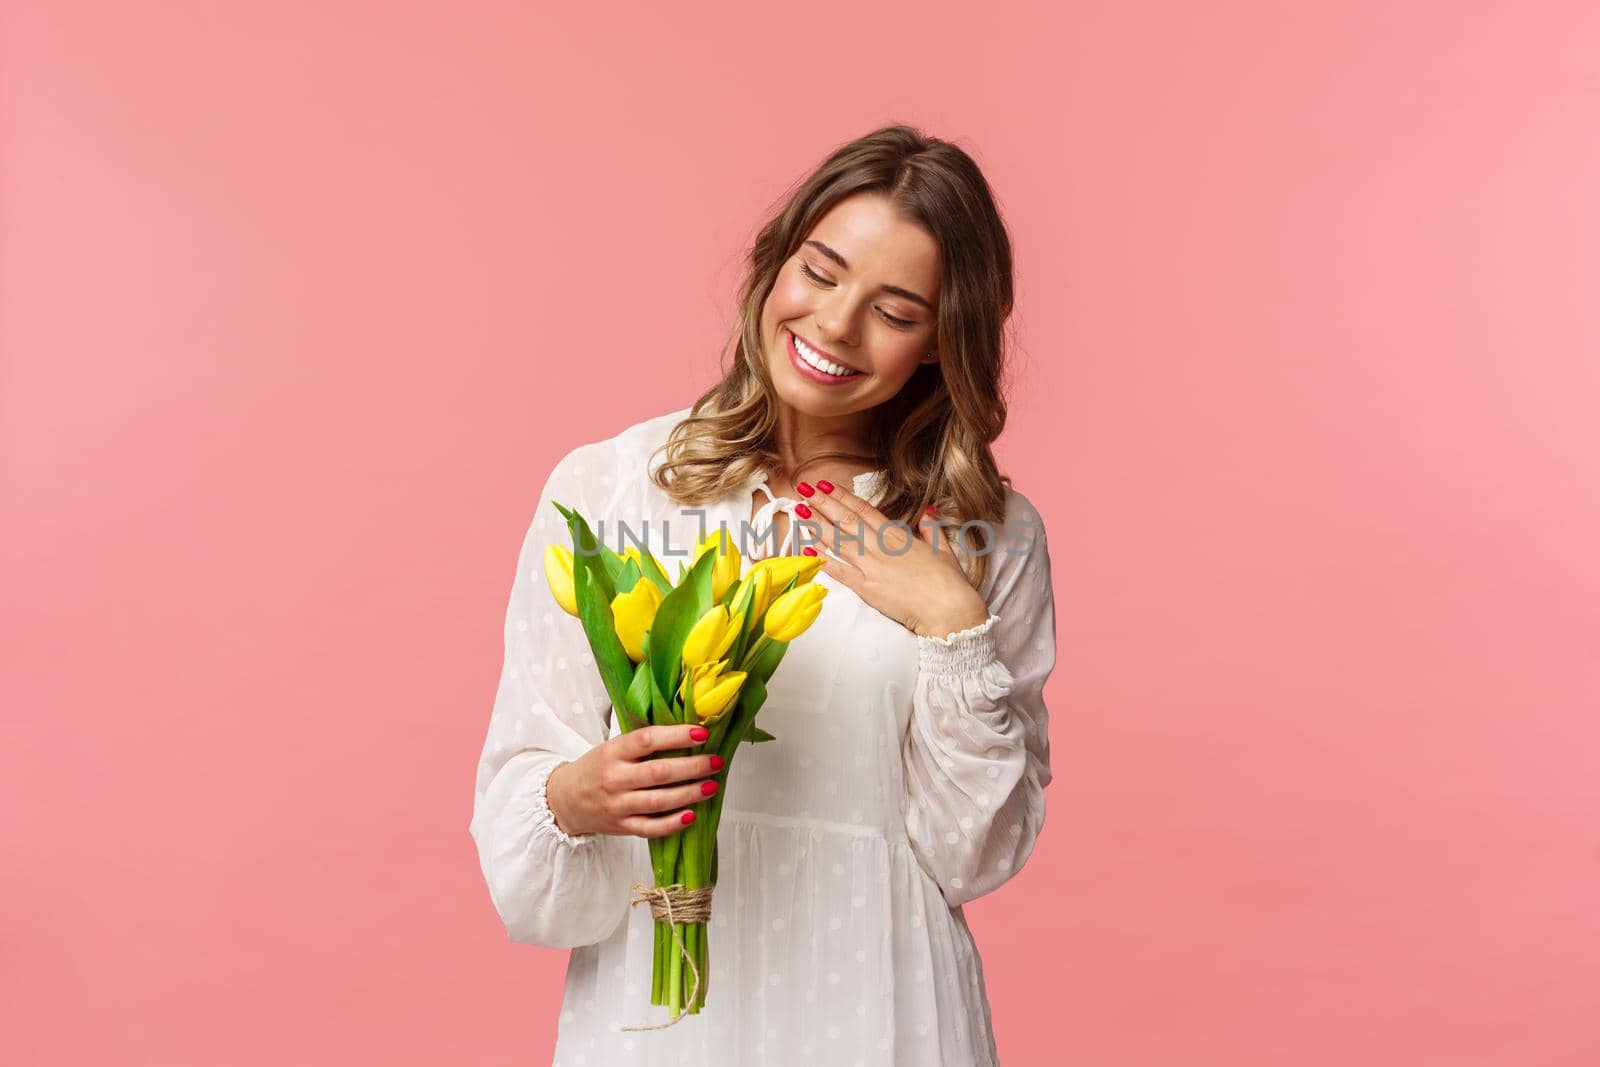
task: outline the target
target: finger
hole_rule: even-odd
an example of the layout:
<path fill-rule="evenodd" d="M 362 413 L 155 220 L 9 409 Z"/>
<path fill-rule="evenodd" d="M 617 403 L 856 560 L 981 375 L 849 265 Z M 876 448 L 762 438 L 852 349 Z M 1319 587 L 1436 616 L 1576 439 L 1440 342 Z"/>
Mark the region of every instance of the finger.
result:
<path fill-rule="evenodd" d="M 954 558 L 954 548 L 946 532 L 953 524 L 944 521 L 938 514 L 934 505 L 929 505 L 926 510 L 924 519 L 919 525 L 919 531 L 942 558 Z"/>
<path fill-rule="evenodd" d="M 624 740 L 623 754 L 626 758 L 636 760 L 643 759 L 658 751 L 685 748 L 693 748 L 699 745 L 710 735 L 704 727 L 691 724 L 661 724 L 637 728 L 619 736 Z"/>
<path fill-rule="evenodd" d="M 881 525 L 889 518 L 868 501 L 856 494 L 849 487 L 836 485 L 825 481 L 819 481 L 818 486 L 822 499 L 841 502 L 855 512 L 861 515 L 873 525 Z"/>
<path fill-rule="evenodd" d="M 806 503 L 802 502 L 796 505 L 794 512 L 793 523 L 795 527 L 795 543 L 799 551 L 803 554 L 813 555 L 818 553 L 805 553 L 805 548 L 811 547 L 826 555 L 823 550 L 834 551 L 837 544 L 838 532 L 835 525 Z"/>
<path fill-rule="evenodd" d="M 808 547 L 803 550 L 803 554 L 822 557 L 823 563 L 819 573 L 826 574 L 835 581 L 855 592 L 864 599 L 864 584 L 865 572 L 860 568 L 835 555 L 823 546 L 816 548 Z"/>
<path fill-rule="evenodd" d="M 804 500 L 831 521 L 850 530 L 860 529 L 868 533 L 874 532 L 886 522 L 887 518 L 868 502 L 842 486 L 833 486 L 828 490 L 819 490 Z"/>
<path fill-rule="evenodd" d="M 614 811 L 624 817 L 637 814 L 649 814 L 686 809 L 714 795 L 721 788 L 714 778 L 703 781 L 654 789 L 635 790 L 617 797 Z"/>
<path fill-rule="evenodd" d="M 721 756 L 714 753 L 702 753 L 688 756 L 656 756 L 643 760 L 623 763 L 616 779 L 619 784 L 619 791 L 650 789 L 694 779 L 708 778 L 720 772 L 724 762 Z"/>
<path fill-rule="evenodd" d="M 861 569 L 864 561 L 860 558 L 867 553 L 875 537 L 863 527 L 861 516 L 847 511 L 842 517 L 842 525 L 817 508 L 803 502 L 794 509 L 798 520 L 810 533 L 810 541 L 800 540 L 802 545 L 810 543 L 826 558 L 841 562 L 854 569 Z"/>
<path fill-rule="evenodd" d="M 617 824 L 620 832 L 644 838 L 660 838 L 685 829 L 695 820 L 695 814 L 692 808 L 660 816 L 640 815 L 632 815 L 622 818 Z"/>

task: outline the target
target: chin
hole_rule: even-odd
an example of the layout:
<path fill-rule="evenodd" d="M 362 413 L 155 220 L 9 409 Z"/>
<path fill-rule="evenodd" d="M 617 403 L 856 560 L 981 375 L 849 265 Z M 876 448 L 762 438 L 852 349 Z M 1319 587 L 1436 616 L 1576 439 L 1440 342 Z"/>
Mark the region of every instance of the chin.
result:
<path fill-rule="evenodd" d="M 803 414 L 820 417 L 845 413 L 847 408 L 838 401 L 832 400 L 826 395 L 820 395 L 805 382 L 796 380 L 792 369 L 785 366 L 778 369 L 773 375 L 774 391 L 777 398 L 787 406 Z"/>

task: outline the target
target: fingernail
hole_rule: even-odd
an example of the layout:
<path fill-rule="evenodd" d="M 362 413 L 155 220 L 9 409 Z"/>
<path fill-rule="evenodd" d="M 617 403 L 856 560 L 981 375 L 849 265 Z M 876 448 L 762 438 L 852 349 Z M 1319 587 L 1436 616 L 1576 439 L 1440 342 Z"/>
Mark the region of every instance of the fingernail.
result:
<path fill-rule="evenodd" d="M 724 759 L 715 753 L 709 756 L 711 769 L 715 771 L 721 770 L 724 765 Z"/>
<path fill-rule="evenodd" d="M 808 497 L 812 496 L 815 490 L 811 485 L 805 482 L 799 482 L 796 488 L 803 496 Z"/>
<path fill-rule="evenodd" d="M 833 484 L 825 480 L 819 480 L 816 487 L 820 489 L 826 494 L 831 494 L 834 488 Z"/>
<path fill-rule="evenodd" d="M 817 550 L 811 546 L 806 546 L 802 548 L 802 554 L 809 556 L 817 556 Z"/>
<path fill-rule="evenodd" d="M 810 518 L 812 515 L 812 511 L 809 506 L 802 503 L 797 505 L 795 511 L 798 516 L 802 518 Z"/>
<path fill-rule="evenodd" d="M 714 781 L 708 780 L 701 783 L 701 791 L 704 796 L 710 796 L 717 792 L 718 783 Z"/>
<path fill-rule="evenodd" d="M 695 813 L 692 811 L 685 811 L 681 818 L 681 824 L 686 825 L 693 823 L 695 819 Z"/>
<path fill-rule="evenodd" d="M 690 735 L 692 740 L 697 741 L 705 741 L 709 736 L 709 729 L 702 727 L 696 726 L 691 728 Z"/>

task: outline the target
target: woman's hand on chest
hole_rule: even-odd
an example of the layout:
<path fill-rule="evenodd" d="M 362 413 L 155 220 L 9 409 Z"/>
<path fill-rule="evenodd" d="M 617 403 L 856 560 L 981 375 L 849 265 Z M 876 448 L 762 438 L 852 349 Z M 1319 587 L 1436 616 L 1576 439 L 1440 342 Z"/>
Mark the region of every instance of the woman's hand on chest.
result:
<path fill-rule="evenodd" d="M 800 545 L 811 545 L 824 560 L 822 571 L 852 590 L 865 602 L 918 635 L 941 637 L 983 623 L 989 616 L 988 607 L 967 578 L 942 524 L 933 519 L 919 523 L 914 534 L 905 523 L 890 520 L 872 505 L 843 486 L 830 486 L 826 491 L 820 485 L 795 508 L 796 536 Z"/>

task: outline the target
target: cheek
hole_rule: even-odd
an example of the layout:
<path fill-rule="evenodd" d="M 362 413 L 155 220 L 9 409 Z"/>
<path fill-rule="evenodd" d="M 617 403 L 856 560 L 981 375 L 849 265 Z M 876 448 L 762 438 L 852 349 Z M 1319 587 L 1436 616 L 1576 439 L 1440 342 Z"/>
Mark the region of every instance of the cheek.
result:
<path fill-rule="evenodd" d="M 902 337 L 896 337 L 882 345 L 877 363 L 887 377 L 908 378 L 921 366 L 920 360 L 930 346 L 928 342 L 921 343 Z"/>
<path fill-rule="evenodd" d="M 769 322 L 775 323 L 800 317 L 809 310 L 806 291 L 792 276 L 779 276 L 766 302 L 766 312 Z"/>

